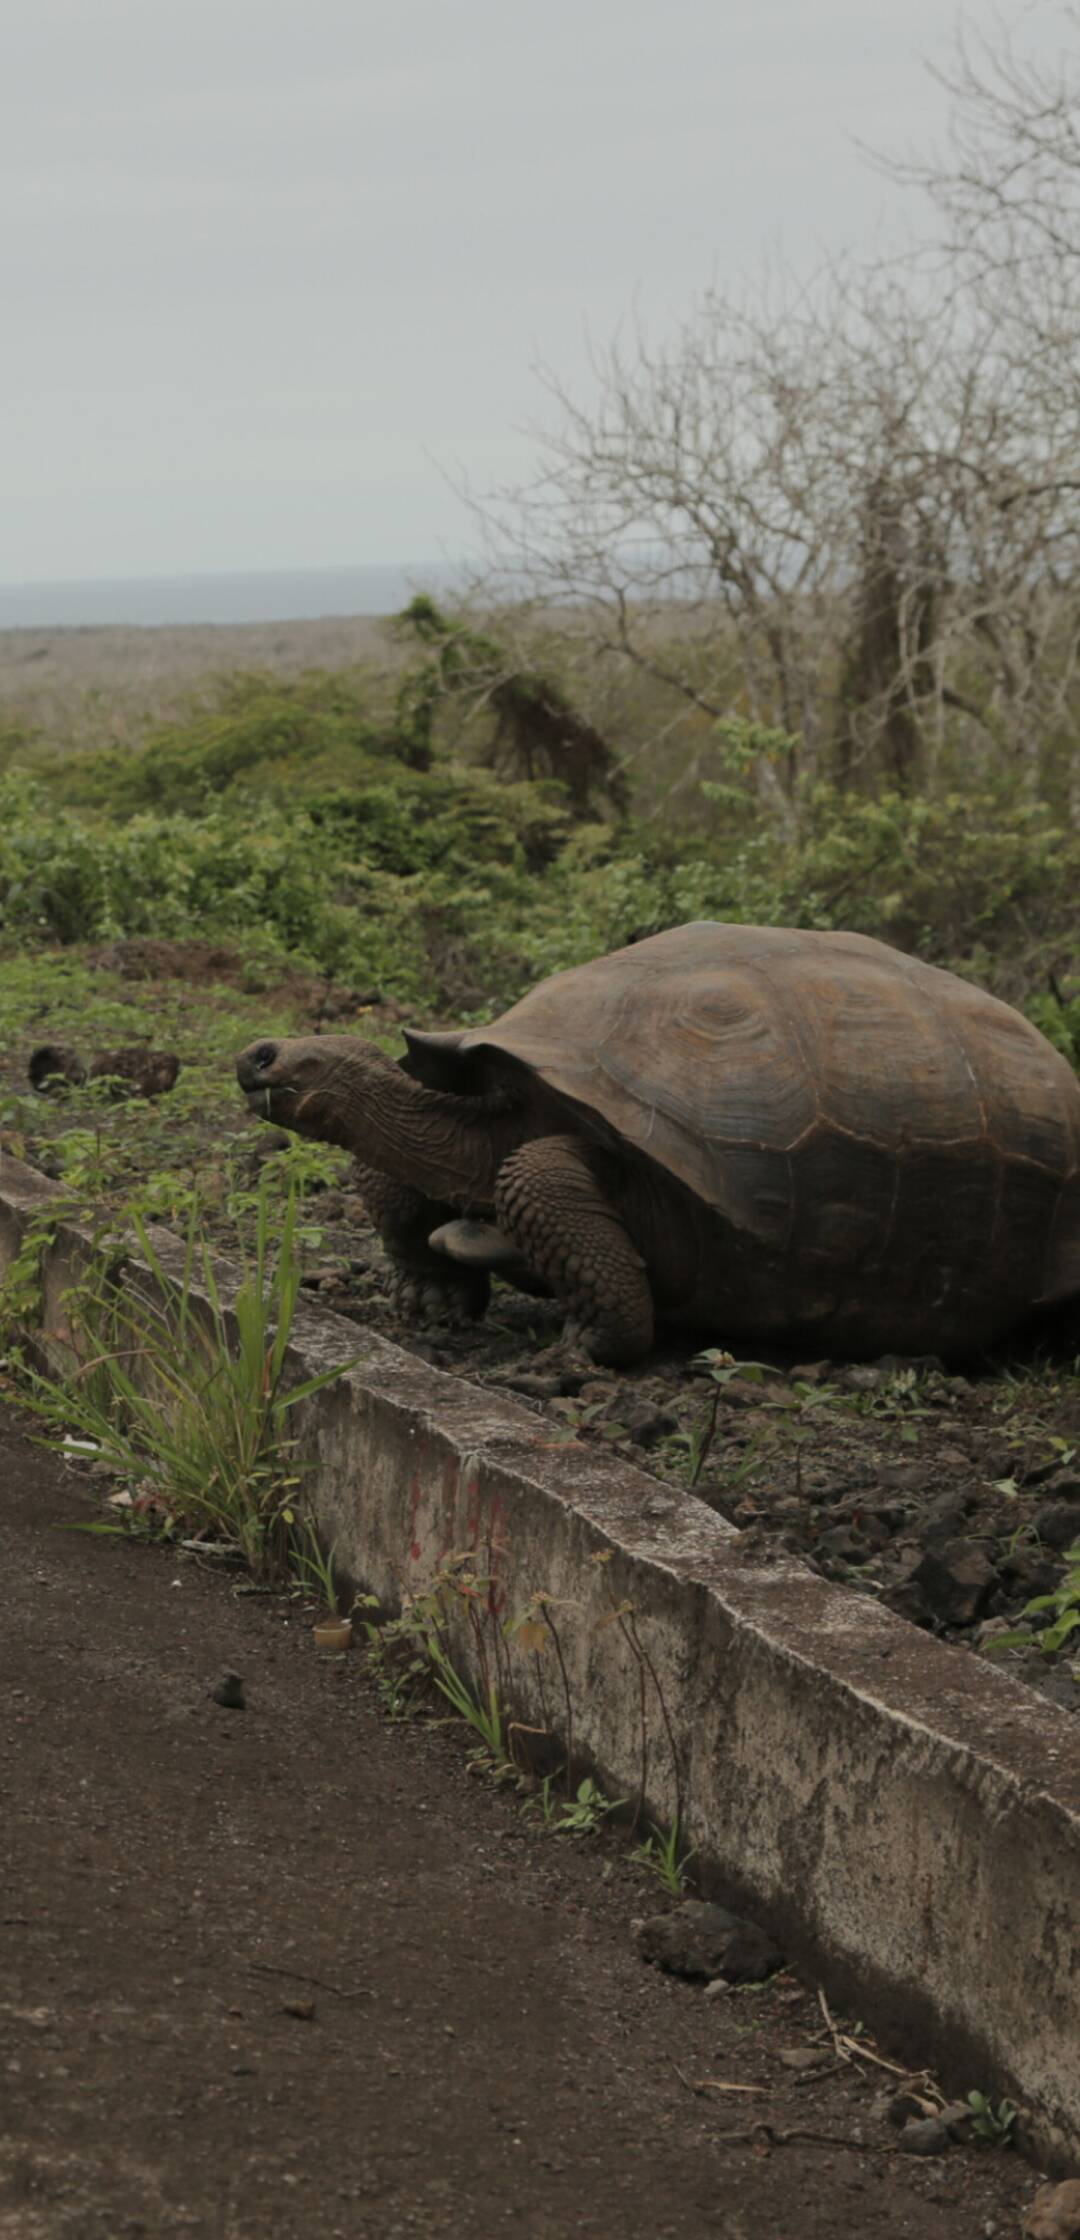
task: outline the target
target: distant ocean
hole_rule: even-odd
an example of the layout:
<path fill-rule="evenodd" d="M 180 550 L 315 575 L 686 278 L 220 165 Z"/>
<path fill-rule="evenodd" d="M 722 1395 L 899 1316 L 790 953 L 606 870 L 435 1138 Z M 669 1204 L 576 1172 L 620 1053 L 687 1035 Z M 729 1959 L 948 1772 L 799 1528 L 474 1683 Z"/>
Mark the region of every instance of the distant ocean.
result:
<path fill-rule="evenodd" d="M 380 616 L 399 612 L 418 588 L 445 589 L 453 579 L 446 564 L 410 567 L 372 566 L 21 585 L 0 583 L 0 629 L 120 626 L 226 625 L 349 616 Z"/>

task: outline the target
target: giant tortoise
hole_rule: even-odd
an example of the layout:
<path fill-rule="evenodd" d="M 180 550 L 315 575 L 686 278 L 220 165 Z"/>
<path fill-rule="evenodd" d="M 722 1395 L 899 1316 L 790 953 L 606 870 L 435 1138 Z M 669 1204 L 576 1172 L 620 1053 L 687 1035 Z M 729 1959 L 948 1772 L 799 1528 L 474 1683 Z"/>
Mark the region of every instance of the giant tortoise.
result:
<path fill-rule="evenodd" d="M 769 1340 L 829 1354 L 969 1353 L 995 1340 L 1033 1311 L 1080 1299 L 1080 1084 L 1063 1057 L 1018 1012 L 958 977 L 859 935 L 696 922 L 549 978 L 489 1026 L 448 1033 L 406 1032 L 407 1055 L 398 1063 L 355 1035 L 258 1042 L 238 1059 L 238 1076 L 253 1112 L 356 1153 L 367 1203 L 394 1266 L 401 1302 L 417 1307 L 451 1297 L 482 1312 L 491 1268 L 562 1301 L 585 1346 L 600 1362 L 628 1363 L 650 1348 L 656 1321 L 695 1328 L 721 1341 Z"/>

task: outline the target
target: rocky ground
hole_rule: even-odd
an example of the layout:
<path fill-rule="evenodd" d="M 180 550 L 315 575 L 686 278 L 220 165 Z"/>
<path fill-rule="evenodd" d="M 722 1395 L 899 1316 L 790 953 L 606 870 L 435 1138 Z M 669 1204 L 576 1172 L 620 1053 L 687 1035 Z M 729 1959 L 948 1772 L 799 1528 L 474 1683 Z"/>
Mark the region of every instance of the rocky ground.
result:
<path fill-rule="evenodd" d="M 456 1730 L 429 1718 L 390 1722 L 356 1657 L 320 1658 L 295 1602 L 227 1582 L 176 1550 L 85 1535 L 85 1484 L 27 1442 L 11 1409 L 0 1409 L 0 1525 L 4 1548 L 0 1752 L 0 2240 L 309 2240 L 518 2234 L 659 2240 L 1014 2240 L 1038 2181 L 1016 2152 L 979 2138 L 927 2075 L 905 2076 L 857 2019 L 836 2014 L 742 1930 L 739 1961 L 710 1908 L 687 1917 L 665 1898 L 614 1829 L 580 1838 L 549 1834 L 512 1794 L 472 1775 Z M 214 1693 L 226 1666 L 241 1683 Z"/>
<path fill-rule="evenodd" d="M 684 1485 L 739 1528 L 792 1551 L 827 1576 L 871 1595 L 920 1626 L 996 1659 L 1058 1705 L 1080 1711 L 1068 1642 L 1059 1654 L 994 1644 L 1017 1629 L 1027 1604 L 1061 1585 L 1066 1551 L 1080 1541 L 1080 1373 L 1072 1355 L 1031 1352 L 956 1371 L 931 1358 L 852 1365 L 774 1355 L 752 1365 L 671 1345 L 631 1372 L 596 1371 L 561 1358 L 556 1311 L 498 1286 L 486 1321 L 461 1330 L 404 1328 L 390 1309 L 383 1256 L 358 1199 L 333 1191 L 320 1200 L 330 1248 L 306 1279 L 335 1310 L 370 1322 L 441 1368 L 510 1391 L 572 1438 L 606 1445 L 666 1481 Z M 1046 1627 L 1053 1610 L 1027 1620 L 1027 1630 Z"/>

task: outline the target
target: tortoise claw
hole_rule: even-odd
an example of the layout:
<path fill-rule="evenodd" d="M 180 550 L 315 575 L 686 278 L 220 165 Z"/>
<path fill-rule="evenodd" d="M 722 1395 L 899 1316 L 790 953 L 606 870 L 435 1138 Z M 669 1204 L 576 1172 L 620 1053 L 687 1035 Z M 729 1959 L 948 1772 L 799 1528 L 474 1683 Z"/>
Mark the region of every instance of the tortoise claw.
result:
<path fill-rule="evenodd" d="M 393 1313 L 404 1322 L 459 1326 L 482 1318 L 488 1303 L 489 1285 L 486 1273 L 481 1270 L 455 1271 L 448 1267 L 446 1278 L 429 1272 L 401 1271 L 390 1277 L 389 1298 Z"/>

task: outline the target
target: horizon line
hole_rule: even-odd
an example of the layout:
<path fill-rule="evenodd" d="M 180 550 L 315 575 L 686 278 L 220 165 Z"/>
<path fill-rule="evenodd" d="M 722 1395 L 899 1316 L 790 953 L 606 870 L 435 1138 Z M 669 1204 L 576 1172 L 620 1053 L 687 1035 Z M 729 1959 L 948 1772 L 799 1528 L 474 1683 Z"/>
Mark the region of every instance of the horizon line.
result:
<path fill-rule="evenodd" d="M 318 564 L 308 563 L 263 567 L 207 568 L 133 574 L 0 578 L 0 594 L 12 592 L 32 592 L 39 589 L 78 589 L 94 586 L 106 587 L 133 584 L 169 584 L 232 580 L 238 577 L 268 579 L 284 576 L 323 576 L 389 572 L 406 575 L 422 571 L 448 573 L 465 563 L 433 560 L 387 560 Z"/>

